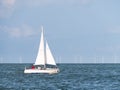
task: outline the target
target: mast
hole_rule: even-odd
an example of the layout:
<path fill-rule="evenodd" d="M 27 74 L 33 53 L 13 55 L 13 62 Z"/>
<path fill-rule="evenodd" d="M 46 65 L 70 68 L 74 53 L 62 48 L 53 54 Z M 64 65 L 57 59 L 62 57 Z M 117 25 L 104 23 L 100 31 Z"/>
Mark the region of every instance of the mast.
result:
<path fill-rule="evenodd" d="M 44 50 L 44 70 L 46 67 L 46 56 L 45 47 Z M 45 46 L 44 33 L 43 26 L 41 26 L 42 31 L 43 35 L 44 46 Z"/>

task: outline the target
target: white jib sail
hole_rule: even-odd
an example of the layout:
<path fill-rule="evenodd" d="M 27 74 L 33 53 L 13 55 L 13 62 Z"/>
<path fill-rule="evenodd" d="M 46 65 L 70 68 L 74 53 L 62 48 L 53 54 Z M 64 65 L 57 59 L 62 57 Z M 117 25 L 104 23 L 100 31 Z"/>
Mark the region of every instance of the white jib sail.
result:
<path fill-rule="evenodd" d="M 55 65 L 56 65 L 54 58 L 51 52 L 47 42 L 46 43 L 46 64 Z"/>
<path fill-rule="evenodd" d="M 42 26 L 42 30 L 41 37 L 40 44 L 38 53 L 35 64 L 33 65 L 45 65 L 45 54 L 44 50 L 45 52 L 44 45 L 44 37 L 43 32 L 43 28 Z"/>

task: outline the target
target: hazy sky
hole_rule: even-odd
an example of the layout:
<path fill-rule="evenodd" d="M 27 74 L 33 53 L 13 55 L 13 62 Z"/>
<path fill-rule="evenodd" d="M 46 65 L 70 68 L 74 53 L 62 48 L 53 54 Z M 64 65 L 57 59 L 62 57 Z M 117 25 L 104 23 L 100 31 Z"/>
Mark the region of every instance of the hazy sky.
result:
<path fill-rule="evenodd" d="M 80 62 L 79 60 L 83 60 L 81 62 L 93 62 L 96 60 L 90 59 L 79 59 L 82 58 L 95 57 L 99 58 L 97 62 L 101 62 L 101 57 L 108 58 L 112 58 L 115 56 L 120 57 L 120 0 L 0 0 L 0 55 L 1 59 L 0 60 L 3 62 L 9 62 L 13 63 L 15 62 L 19 62 L 19 59 L 22 58 L 22 62 L 35 62 L 36 57 L 38 50 L 39 43 L 41 31 L 40 32 L 41 25 L 43 25 L 45 32 L 45 37 L 47 40 L 53 54 L 56 59 L 57 62 Z M 107 59 L 103 62 L 114 62 L 113 59 Z"/>

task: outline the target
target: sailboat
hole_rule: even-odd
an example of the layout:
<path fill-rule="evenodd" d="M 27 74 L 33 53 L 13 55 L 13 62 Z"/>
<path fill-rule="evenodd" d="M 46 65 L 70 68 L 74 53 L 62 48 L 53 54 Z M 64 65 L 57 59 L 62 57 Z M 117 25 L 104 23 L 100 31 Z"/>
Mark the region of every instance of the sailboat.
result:
<path fill-rule="evenodd" d="M 47 40 L 45 43 L 44 37 L 43 26 L 42 28 L 41 37 L 40 44 L 37 57 L 36 56 L 36 60 L 32 67 L 27 69 L 25 66 L 24 74 L 25 73 L 45 73 L 49 74 L 58 73 L 60 71 L 56 64 L 55 60 L 52 54 L 48 45 Z"/>

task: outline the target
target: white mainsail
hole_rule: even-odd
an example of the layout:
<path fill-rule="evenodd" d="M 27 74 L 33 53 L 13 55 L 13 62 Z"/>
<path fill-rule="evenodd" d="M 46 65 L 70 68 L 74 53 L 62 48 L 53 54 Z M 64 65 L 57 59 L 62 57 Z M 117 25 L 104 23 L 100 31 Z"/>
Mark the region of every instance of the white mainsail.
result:
<path fill-rule="evenodd" d="M 47 42 L 46 43 L 46 64 L 55 65 L 56 65 L 54 58 L 51 52 Z"/>
<path fill-rule="evenodd" d="M 42 28 L 41 39 L 38 53 L 36 60 L 34 65 L 45 65 L 45 53 L 44 50 L 45 52 L 44 45 L 44 39 L 43 30 L 43 26 Z"/>

